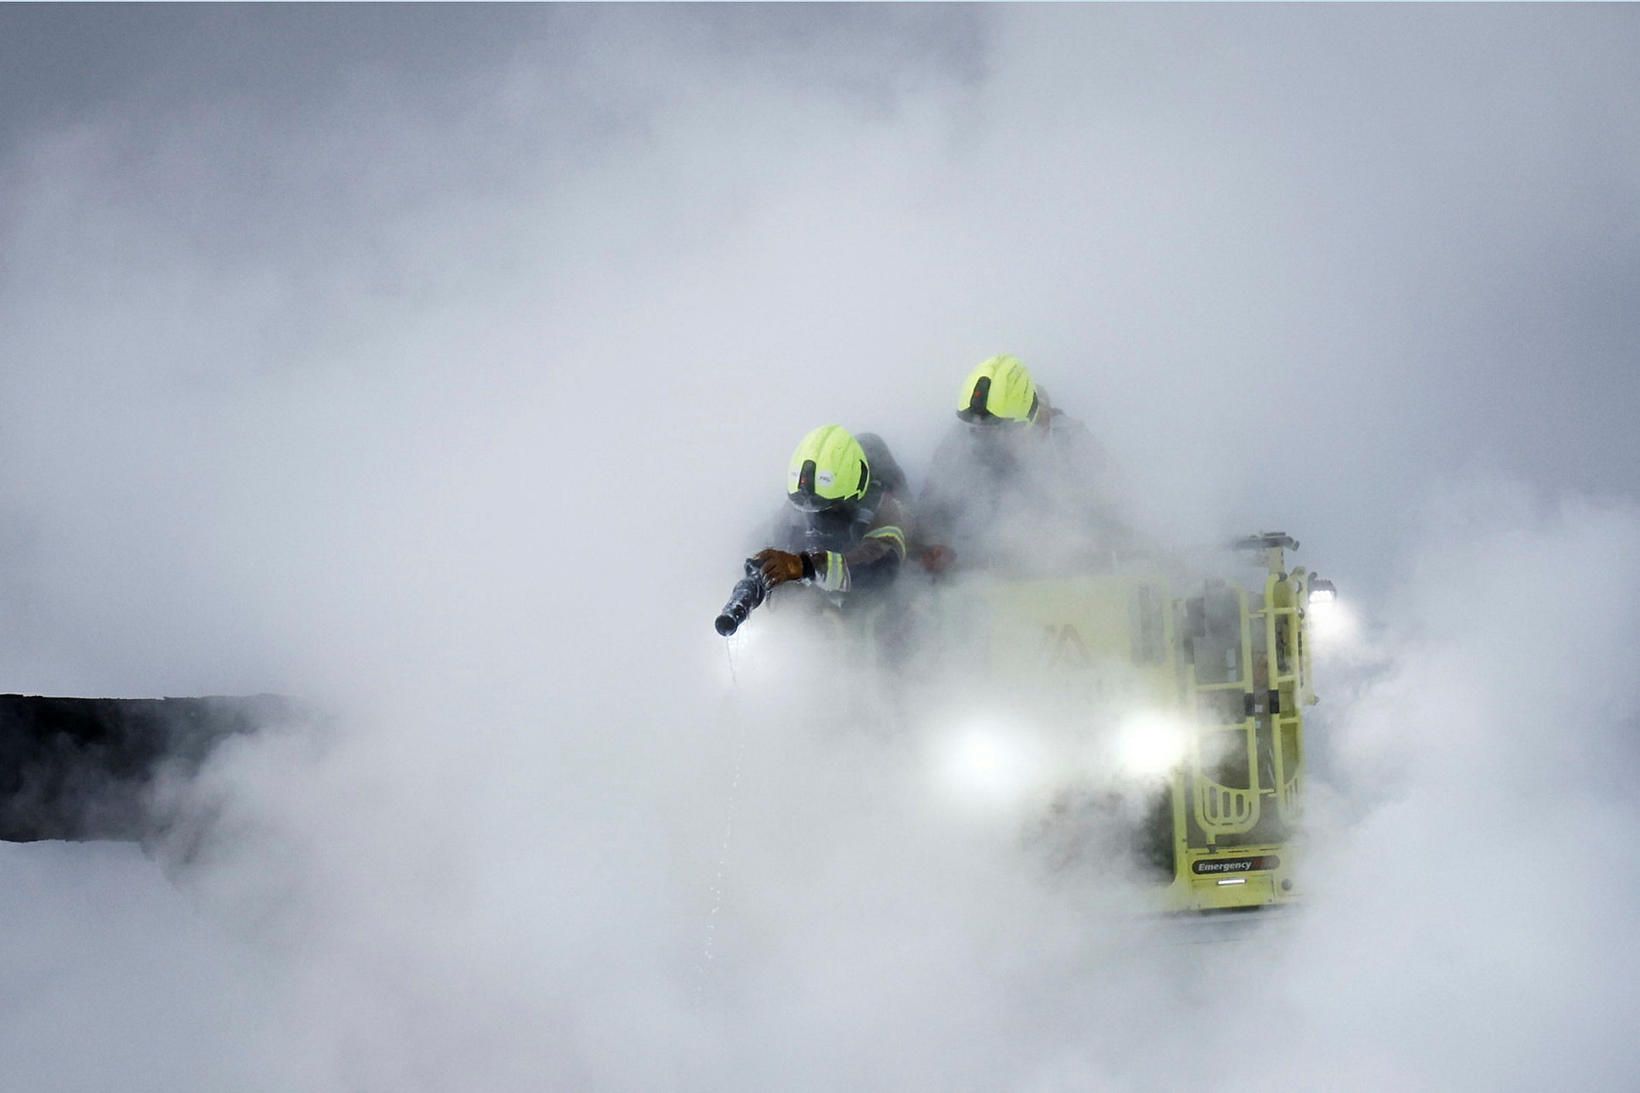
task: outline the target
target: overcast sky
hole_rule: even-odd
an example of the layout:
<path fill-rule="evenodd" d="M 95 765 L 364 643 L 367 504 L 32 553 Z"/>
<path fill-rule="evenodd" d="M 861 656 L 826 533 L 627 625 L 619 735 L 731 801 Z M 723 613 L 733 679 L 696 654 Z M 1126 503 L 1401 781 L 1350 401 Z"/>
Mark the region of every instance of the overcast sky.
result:
<path fill-rule="evenodd" d="M 1632 1081 L 1636 797 L 1616 776 L 1634 758 L 1640 382 L 1640 12 L 1631 6 L 166 7 L 3 5 L 0 22 L 0 690 L 71 694 L 301 693 L 337 712 L 333 739 L 258 741 L 222 757 L 202 790 L 225 815 L 212 856 L 169 877 L 133 852 L 42 847 L 9 850 L 0 1060 L 38 1089 L 1157 1088 L 1166 1073 L 1238 1087 L 1276 1076 L 1300 1087 L 1619 1086 Z M 1051 885 L 1006 836 L 950 828 L 918 804 L 915 748 L 826 721 L 826 703 L 737 689 L 708 623 L 778 494 L 795 440 L 823 421 L 880 432 L 919 477 L 973 363 L 1007 350 L 1108 447 L 1145 522 L 1180 545 L 1279 526 L 1347 593 L 1360 626 L 1321 666 L 1312 913 L 1259 958 L 1269 974 L 1226 1015 L 1217 1000 L 1239 980 L 1199 949 L 1136 944 L 1118 921 L 1087 918 L 1089 880 Z M 1250 1042 L 1274 1070 L 1223 1069 Z M 146 999 L 138 1010 L 86 1007 L 114 991 Z"/>

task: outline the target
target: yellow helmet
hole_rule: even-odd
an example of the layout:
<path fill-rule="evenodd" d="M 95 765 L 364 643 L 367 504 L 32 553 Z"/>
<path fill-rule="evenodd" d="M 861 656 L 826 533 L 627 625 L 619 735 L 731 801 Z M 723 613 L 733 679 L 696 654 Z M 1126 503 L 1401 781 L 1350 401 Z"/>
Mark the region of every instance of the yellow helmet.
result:
<path fill-rule="evenodd" d="M 968 375 L 960 394 L 957 412 L 960 419 L 972 423 L 1016 422 L 1023 423 L 1034 421 L 1038 408 L 1038 399 L 1035 385 L 1027 369 L 1018 358 L 1010 355 L 998 355 L 985 360 Z"/>
<path fill-rule="evenodd" d="M 826 425 L 815 429 L 805 436 L 792 455 L 788 470 L 787 489 L 789 500 L 800 509 L 813 512 L 862 498 L 870 482 L 870 473 L 862 447 L 852 435 L 839 425 Z"/>

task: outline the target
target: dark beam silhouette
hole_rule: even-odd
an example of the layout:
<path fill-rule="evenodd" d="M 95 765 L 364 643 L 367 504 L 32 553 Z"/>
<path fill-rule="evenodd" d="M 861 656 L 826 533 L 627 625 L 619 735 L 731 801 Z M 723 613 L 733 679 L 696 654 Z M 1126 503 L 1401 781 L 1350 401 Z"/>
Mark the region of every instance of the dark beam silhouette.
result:
<path fill-rule="evenodd" d="M 159 821 L 150 807 L 150 789 L 161 772 L 186 776 L 196 773 L 214 747 L 228 737 L 294 720 L 294 705 L 279 696 L 118 699 L 63 698 L 0 694 L 0 841 L 117 839 L 137 841 L 155 832 Z"/>

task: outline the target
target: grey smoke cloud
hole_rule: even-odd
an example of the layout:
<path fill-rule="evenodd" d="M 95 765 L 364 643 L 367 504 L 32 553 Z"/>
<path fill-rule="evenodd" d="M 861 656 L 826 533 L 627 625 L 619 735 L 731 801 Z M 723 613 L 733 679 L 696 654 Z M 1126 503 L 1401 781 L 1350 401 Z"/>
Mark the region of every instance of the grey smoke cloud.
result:
<path fill-rule="evenodd" d="M 1638 21 L 1628 8 L 919 9 L 6 9 L 0 16 L 0 401 L 0 642 L 8 690 L 134 694 L 290 690 L 337 711 L 329 739 L 270 738 L 227 752 L 194 791 L 225 808 L 217 838 L 172 880 L 133 853 L 72 847 L 8 849 L 9 990 L 0 1059 L 31 1088 L 1147 1088 L 1186 1080 L 1370 1087 L 1620 1086 L 1635 1069 L 1626 910 L 1636 891 L 1633 795 L 1622 782 L 1640 698 L 1622 659 L 1635 637 L 1635 199 L 1640 188 Z M 823 419 L 880 431 L 919 477 L 966 367 L 1013 350 L 1113 452 L 1153 526 L 1184 542 L 1280 525 L 1351 595 L 1361 638 L 1323 661 L 1313 804 L 1315 899 L 1295 925 L 1230 950 L 1180 945 L 1121 915 L 1096 875 L 1047 877 L 1007 829 L 954 820 L 928 804 L 917 747 L 724 682 L 725 654 L 707 627 L 798 436 Z M 1223 1060 L 1276 1033 L 1258 1077 Z"/>

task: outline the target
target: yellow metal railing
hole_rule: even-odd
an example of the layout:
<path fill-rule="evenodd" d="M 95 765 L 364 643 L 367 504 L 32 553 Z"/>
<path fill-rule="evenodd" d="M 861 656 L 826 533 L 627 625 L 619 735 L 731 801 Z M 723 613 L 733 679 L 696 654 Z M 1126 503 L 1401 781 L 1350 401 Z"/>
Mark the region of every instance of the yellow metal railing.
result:
<path fill-rule="evenodd" d="M 1299 573 L 1292 580 L 1272 572 L 1267 579 L 1263 614 L 1265 626 L 1265 645 L 1268 664 L 1268 698 L 1274 790 L 1279 814 L 1285 822 L 1297 820 L 1303 770 L 1301 696 L 1303 689 L 1305 659 L 1308 653 L 1301 641 L 1303 622 L 1298 599 L 1305 585 Z"/>
<path fill-rule="evenodd" d="M 1195 663 L 1189 665 L 1189 686 L 1194 708 L 1199 711 L 1202 704 L 1198 696 L 1213 692 L 1237 692 L 1242 694 L 1244 717 L 1239 721 L 1228 721 L 1198 727 L 1192 751 L 1192 798 L 1195 817 L 1211 845 L 1220 837 L 1244 833 L 1252 829 L 1259 821 L 1261 792 L 1257 760 L 1257 725 L 1252 713 L 1253 689 L 1251 623 L 1245 589 L 1235 590 L 1239 612 L 1239 677 L 1219 683 L 1203 684 L 1197 681 Z M 1246 762 L 1247 788 L 1243 789 L 1226 785 L 1209 775 L 1203 755 L 1203 740 L 1209 733 L 1215 736 L 1240 734 Z M 1213 751 L 1208 761 L 1217 764 L 1229 760 Z"/>

